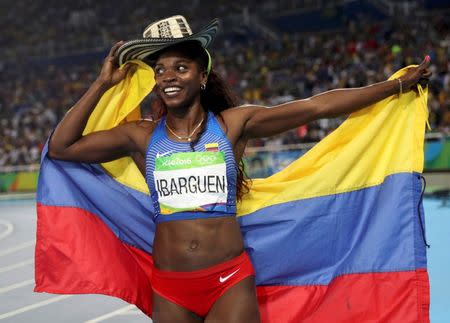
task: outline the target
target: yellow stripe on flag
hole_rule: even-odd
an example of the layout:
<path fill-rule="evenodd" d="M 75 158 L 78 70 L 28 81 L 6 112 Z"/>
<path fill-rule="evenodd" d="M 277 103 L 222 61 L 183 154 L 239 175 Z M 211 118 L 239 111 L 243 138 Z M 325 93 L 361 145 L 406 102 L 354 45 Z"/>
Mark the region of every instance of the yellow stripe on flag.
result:
<path fill-rule="evenodd" d="M 155 85 L 154 74 L 153 70 L 147 65 L 141 61 L 135 60 L 126 63 L 137 65 L 127 75 L 125 79 L 115 86 L 110 89 L 103 95 L 90 117 L 83 134 L 87 134 L 91 132 L 110 129 L 125 121 L 139 120 L 141 117 L 139 104 L 151 91 Z M 130 157 L 124 157 L 114 161 L 102 164 L 105 170 L 117 181 L 127 186 L 142 192 L 148 193 L 148 188 L 142 175 L 133 161 Z"/>
<path fill-rule="evenodd" d="M 425 126 L 428 115 L 426 98 L 428 89 L 423 89 L 418 85 L 419 95 L 413 91 L 389 97 L 371 106 L 352 114 L 344 123 L 299 159 L 280 172 L 268 178 L 254 180 L 250 194 L 246 195 L 239 209 L 239 215 L 246 215 L 264 207 L 296 200 L 347 192 L 380 184 L 384 181 L 385 177 L 395 173 L 408 172 L 421 172 L 423 168 L 423 147 Z M 390 79 L 398 78 L 406 71 L 402 69 L 393 75 Z M 402 133 L 412 133 L 414 136 L 406 136 Z"/>

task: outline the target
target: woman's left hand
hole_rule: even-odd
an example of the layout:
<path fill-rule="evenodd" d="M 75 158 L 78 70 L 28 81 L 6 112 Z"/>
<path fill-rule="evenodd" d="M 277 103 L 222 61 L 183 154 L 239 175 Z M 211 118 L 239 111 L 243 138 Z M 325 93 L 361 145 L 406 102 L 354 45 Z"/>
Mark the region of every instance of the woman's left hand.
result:
<path fill-rule="evenodd" d="M 431 56 L 427 55 L 420 65 L 415 67 L 409 68 L 406 73 L 399 78 L 402 82 L 402 92 L 406 92 L 415 89 L 418 82 L 421 86 L 426 86 L 432 74 L 428 69 L 430 62 L 430 57 Z"/>

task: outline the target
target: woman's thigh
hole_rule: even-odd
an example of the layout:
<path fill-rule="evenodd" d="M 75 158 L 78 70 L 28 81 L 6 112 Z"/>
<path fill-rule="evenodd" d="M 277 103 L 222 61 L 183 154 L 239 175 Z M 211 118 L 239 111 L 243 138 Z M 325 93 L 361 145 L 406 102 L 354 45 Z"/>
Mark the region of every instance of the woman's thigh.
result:
<path fill-rule="evenodd" d="M 220 322 L 235 323 L 261 323 L 258 304 L 257 300 L 254 276 L 251 276 L 244 279 L 229 289 L 214 303 L 205 320 L 205 323 L 209 322 L 212 323 Z"/>
<path fill-rule="evenodd" d="M 203 322 L 203 319 L 198 316 L 190 311 L 168 300 L 153 292 L 153 302 L 152 319 L 154 323 L 172 323 L 176 322 L 185 323 L 196 323 Z"/>

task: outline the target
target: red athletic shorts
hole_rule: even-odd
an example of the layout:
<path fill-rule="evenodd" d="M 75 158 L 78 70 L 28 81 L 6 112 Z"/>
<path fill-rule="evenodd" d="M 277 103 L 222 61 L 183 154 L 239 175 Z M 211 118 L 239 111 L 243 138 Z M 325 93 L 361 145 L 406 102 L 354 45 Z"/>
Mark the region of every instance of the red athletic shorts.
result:
<path fill-rule="evenodd" d="M 189 272 L 185 272 L 163 271 L 153 267 L 152 280 L 152 285 L 153 291 L 162 297 L 193 312 L 202 317 L 205 317 L 217 299 L 222 295 L 230 288 L 242 280 L 250 276 L 255 275 L 253 266 L 245 250 L 242 254 L 228 261 L 200 270 Z"/>

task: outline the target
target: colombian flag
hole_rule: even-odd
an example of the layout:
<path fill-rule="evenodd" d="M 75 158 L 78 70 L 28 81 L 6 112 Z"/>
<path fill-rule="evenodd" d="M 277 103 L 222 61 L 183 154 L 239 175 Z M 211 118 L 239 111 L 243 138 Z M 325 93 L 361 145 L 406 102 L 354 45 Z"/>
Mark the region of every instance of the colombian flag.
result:
<path fill-rule="evenodd" d="M 413 91 L 388 98 L 351 115 L 341 126 L 299 159 L 282 171 L 268 178 L 254 180 L 251 191 L 240 205 L 238 214 L 245 245 L 255 267 L 258 296 L 263 322 L 429 322 L 429 285 L 426 267 L 426 252 L 424 243 L 421 172 L 423 165 L 423 145 L 427 111 L 427 90 L 418 86 L 418 94 Z M 152 247 L 155 225 L 152 221 L 152 208 L 146 183 L 131 159 L 125 158 L 101 165 L 66 162 L 49 159 L 46 148 L 43 152 L 37 199 L 38 218 L 35 269 L 36 292 L 62 293 L 67 294 L 96 293 L 116 296 L 136 305 L 147 315 L 151 315 Z M 111 128 L 122 122 L 139 118 L 139 103 L 151 90 L 154 84 L 152 70 L 142 62 L 135 61 L 136 68 L 124 81 L 105 93 L 88 122 L 85 133 Z M 405 71 L 401 70 L 391 77 L 396 78 Z"/>

